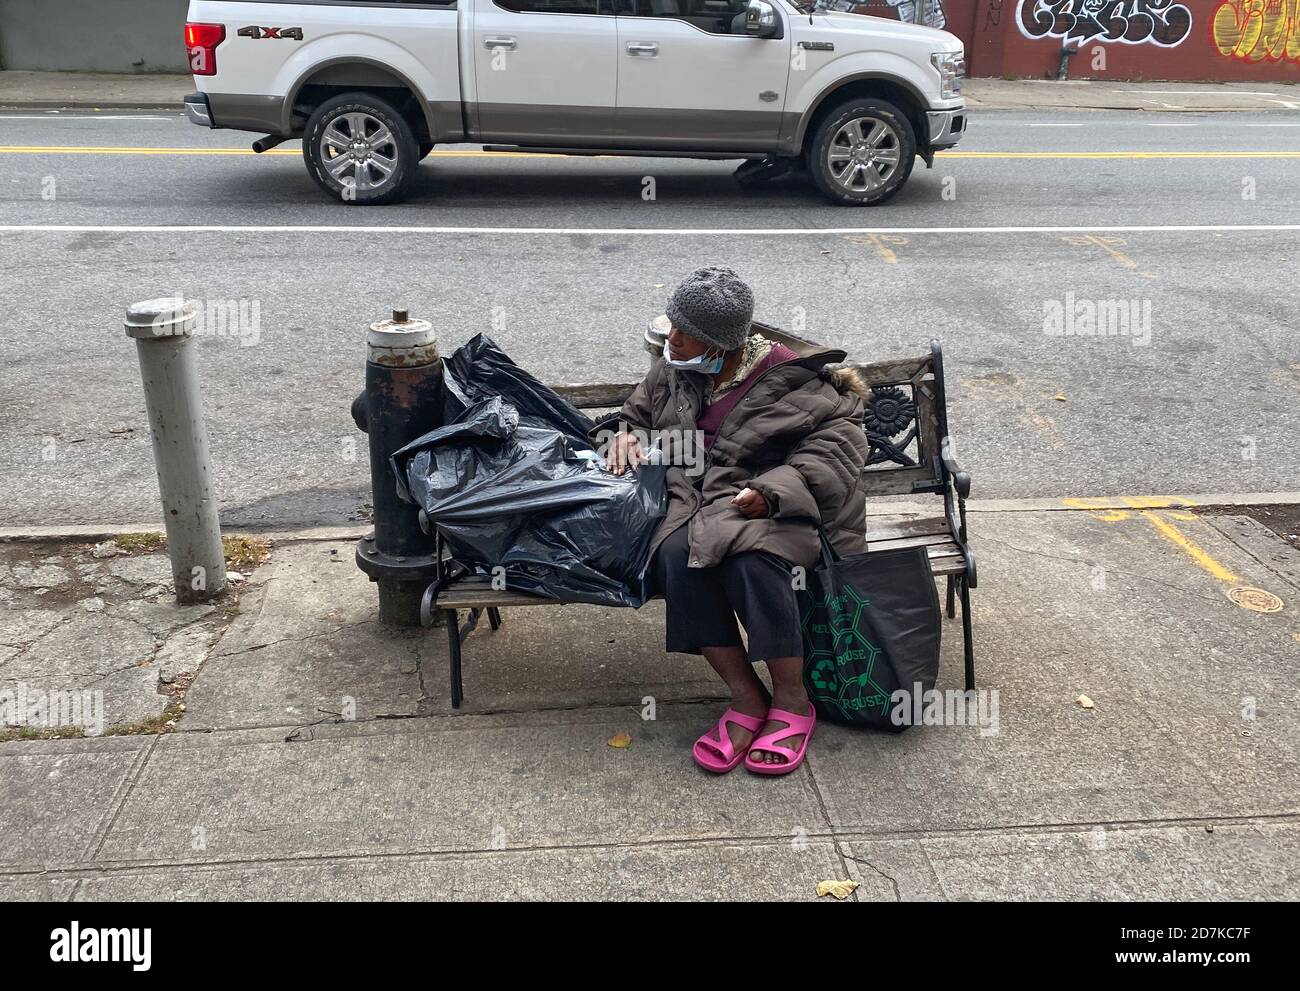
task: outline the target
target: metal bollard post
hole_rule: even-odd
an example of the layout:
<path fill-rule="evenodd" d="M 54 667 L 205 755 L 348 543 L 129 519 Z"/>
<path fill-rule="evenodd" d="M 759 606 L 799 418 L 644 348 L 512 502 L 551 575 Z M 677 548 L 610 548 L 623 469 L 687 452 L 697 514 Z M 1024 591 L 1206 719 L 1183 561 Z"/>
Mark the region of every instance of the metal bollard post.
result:
<path fill-rule="evenodd" d="M 418 508 L 400 499 L 388 460 L 392 453 L 443 423 L 443 378 L 433 328 L 427 321 L 411 320 L 407 312 L 398 310 L 390 320 L 372 324 L 367 335 L 366 390 L 354 405 L 353 414 L 358 426 L 368 433 L 375 532 L 357 543 L 356 565 L 378 584 L 381 622 L 401 627 L 420 627 L 421 598 L 437 571 L 431 538 L 420 528 Z"/>
<path fill-rule="evenodd" d="M 177 603 L 204 602 L 225 592 L 227 581 L 216 503 L 212 490 L 209 449 L 192 340 L 198 312 L 196 306 L 174 297 L 139 302 L 128 308 L 124 332 L 135 340 L 148 413 Z"/>

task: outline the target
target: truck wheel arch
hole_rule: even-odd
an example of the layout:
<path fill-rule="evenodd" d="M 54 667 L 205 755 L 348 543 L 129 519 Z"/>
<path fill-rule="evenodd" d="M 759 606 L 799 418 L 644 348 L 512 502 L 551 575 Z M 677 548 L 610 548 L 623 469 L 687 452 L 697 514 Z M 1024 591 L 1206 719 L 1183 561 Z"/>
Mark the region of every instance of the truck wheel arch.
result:
<path fill-rule="evenodd" d="M 818 94 L 800 120 L 795 138 L 795 147 L 802 151 L 814 130 L 821 114 L 828 112 L 844 100 L 859 96 L 881 99 L 894 103 L 906 115 L 914 130 L 918 148 L 926 147 L 929 137 L 925 116 L 928 101 L 911 83 L 894 75 L 877 72 L 862 72 L 838 79 Z"/>
<path fill-rule="evenodd" d="M 375 89 L 399 89 L 407 91 L 417 106 L 430 142 L 437 141 L 439 134 L 429 102 L 409 78 L 391 67 L 373 59 L 355 56 L 343 56 L 316 63 L 303 73 L 290 89 L 283 110 L 283 127 L 285 135 L 294 133 L 293 118 L 300 94 L 307 86 L 325 86 L 337 91 Z"/>

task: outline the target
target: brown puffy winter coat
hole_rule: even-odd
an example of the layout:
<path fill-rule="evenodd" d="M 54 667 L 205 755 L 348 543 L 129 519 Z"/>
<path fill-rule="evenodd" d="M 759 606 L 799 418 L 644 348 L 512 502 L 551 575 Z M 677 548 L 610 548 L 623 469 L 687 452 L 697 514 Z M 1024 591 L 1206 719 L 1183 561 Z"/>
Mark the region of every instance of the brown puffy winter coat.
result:
<path fill-rule="evenodd" d="M 675 437 L 695 434 L 703 398 L 705 375 L 677 370 L 658 358 L 621 410 L 619 419 L 633 429 L 668 432 L 661 447 L 672 466 L 667 473 L 668 511 L 651 544 L 651 555 L 666 537 L 689 521 L 690 567 L 712 568 L 729 555 L 755 550 L 773 553 L 794 565 L 813 566 L 821 551 L 815 523 L 821 521 L 833 546 L 843 553 L 860 553 L 865 547 L 865 500 L 861 476 L 869 448 L 862 424 L 866 388 L 852 369 L 826 369 L 824 365 L 844 361 L 845 351 L 784 341 L 799 357 L 768 368 L 724 419 L 707 454 L 700 444 L 694 464 L 703 459 L 703 473 L 688 474 Z M 746 487 L 759 491 L 769 506 L 769 517 L 749 519 L 730 503 L 732 498 Z"/>

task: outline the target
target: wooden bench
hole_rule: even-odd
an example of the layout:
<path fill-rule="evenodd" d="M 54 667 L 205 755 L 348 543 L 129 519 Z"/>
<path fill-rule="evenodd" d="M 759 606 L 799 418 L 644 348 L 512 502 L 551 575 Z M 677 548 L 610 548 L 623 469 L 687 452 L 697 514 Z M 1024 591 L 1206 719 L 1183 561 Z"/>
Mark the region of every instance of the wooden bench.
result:
<path fill-rule="evenodd" d="M 942 513 L 928 518 L 889 523 L 867 517 L 866 552 L 924 545 L 934 577 L 947 579 L 947 615 L 954 618 L 956 599 L 961 599 L 966 689 L 975 688 L 969 591 L 977 585 L 975 559 L 967 541 L 965 501 L 970 491 L 970 476 L 958 466 L 950 451 L 941 345 L 932 340 L 929 354 L 909 359 L 852 365 L 862 376 L 871 390 L 863 419 L 871 450 L 863 476 L 868 497 L 933 495 L 942 501 Z M 462 645 L 486 611 L 492 629 L 500 628 L 502 608 L 552 606 L 566 604 L 550 598 L 493 588 L 490 575 L 465 574 L 458 577 L 446 572 L 429 588 L 422 607 L 425 624 L 431 626 L 440 613 L 448 635 L 452 706 L 459 707 L 462 700 Z M 601 385 L 558 385 L 550 387 L 580 409 L 620 409 L 637 383 Z M 755 328 L 777 339 L 800 340 L 784 332 L 756 323 Z M 436 560 L 445 560 L 444 542 L 435 534 Z M 458 621 L 461 609 L 470 614 L 464 626 Z"/>

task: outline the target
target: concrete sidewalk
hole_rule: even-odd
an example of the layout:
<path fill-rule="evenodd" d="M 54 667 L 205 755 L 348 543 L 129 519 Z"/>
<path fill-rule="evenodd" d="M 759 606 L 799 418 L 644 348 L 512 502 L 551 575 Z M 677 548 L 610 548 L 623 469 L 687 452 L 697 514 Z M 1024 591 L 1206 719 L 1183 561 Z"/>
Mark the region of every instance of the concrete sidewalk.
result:
<path fill-rule="evenodd" d="M 965 94 L 970 107 L 985 109 L 1053 109 L 1189 111 L 1300 109 L 1300 86 L 1269 83 L 1188 83 L 1021 80 L 977 78 L 966 81 Z M 45 72 L 0 70 L 0 107 L 39 110 L 180 110 L 184 96 L 197 89 L 191 76 L 183 75 Z"/>
<path fill-rule="evenodd" d="M 660 604 L 636 612 L 585 607 L 506 611 L 501 630 L 477 629 L 466 641 L 465 708 L 451 712 L 444 631 L 387 631 L 376 624 L 374 595 L 344 542 L 314 539 L 278 543 L 269 562 L 252 574 L 236 608 L 184 617 L 148 584 L 165 559 L 147 549 L 98 562 L 84 545 L 1 544 L 0 689 L 105 686 L 109 725 L 168 705 L 176 726 L 87 739 L 15 740 L 0 747 L 0 897 L 8 899 L 214 898 L 815 899 L 818 881 L 856 879 L 855 899 L 1279 899 L 1300 897 L 1300 611 L 1300 552 L 1246 516 L 1200 517 L 1155 503 L 1122 509 L 978 512 L 971 523 L 982 579 L 974 595 L 978 678 L 998 716 L 981 726 L 933 724 L 892 736 L 821 725 L 806 765 L 788 778 L 711 777 L 692 765 L 689 745 L 717 714 L 721 687 L 698 658 L 663 654 Z M 947 620 L 940 689 L 960 688 L 960 633 Z M 1282 599 L 1279 611 L 1252 612 L 1228 597 L 1239 586 L 1256 586 Z M 159 697 L 160 654 L 170 656 L 182 689 Z M 119 665 L 61 662 L 97 650 L 118 654 Z M 157 654 L 126 637 L 135 628 L 157 636 Z M 93 643 L 85 616 L 118 624 Z M 190 630 L 184 662 L 165 646 Z"/>

